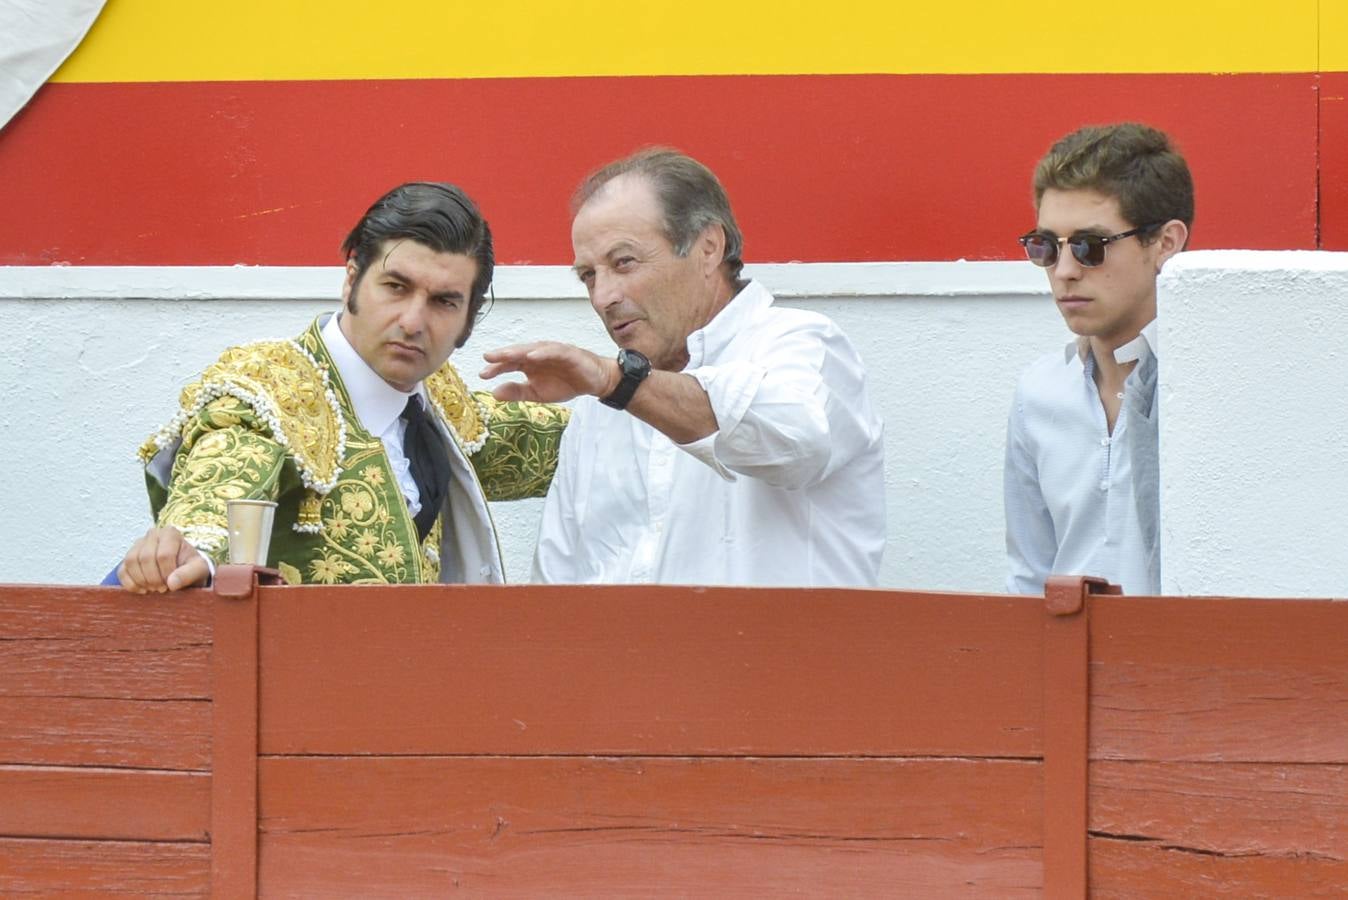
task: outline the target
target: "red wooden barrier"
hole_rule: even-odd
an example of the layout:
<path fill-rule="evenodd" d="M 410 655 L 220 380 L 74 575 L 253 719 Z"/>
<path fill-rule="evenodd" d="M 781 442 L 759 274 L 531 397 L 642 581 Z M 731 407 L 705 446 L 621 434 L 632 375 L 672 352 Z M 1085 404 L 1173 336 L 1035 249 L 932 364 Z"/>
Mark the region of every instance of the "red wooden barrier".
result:
<path fill-rule="evenodd" d="M 570 895 L 1083 896 L 1109 897 L 1230 895 L 1341 896 L 1348 866 L 1348 602 L 1088 596 L 1079 579 L 1038 598 L 875 591 L 536 587 L 256 588 L 237 598 L 205 591 L 148 599 L 99 588 L 0 586 L 0 894 L 112 892 L 222 896 L 429 896 L 456 890 L 506 896 Z"/>

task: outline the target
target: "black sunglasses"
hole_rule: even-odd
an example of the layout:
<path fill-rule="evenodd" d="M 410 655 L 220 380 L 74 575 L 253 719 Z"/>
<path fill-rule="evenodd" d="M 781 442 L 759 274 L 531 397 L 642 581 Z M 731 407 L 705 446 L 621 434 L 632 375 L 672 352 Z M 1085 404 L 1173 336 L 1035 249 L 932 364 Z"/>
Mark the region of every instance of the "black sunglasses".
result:
<path fill-rule="evenodd" d="M 1080 234 L 1067 237 L 1059 237 L 1050 232 L 1032 231 L 1018 238 L 1019 243 L 1023 246 L 1029 260 L 1036 265 L 1047 268 L 1053 266 L 1058 262 L 1061 244 L 1067 244 L 1076 260 L 1084 267 L 1096 267 L 1104 264 L 1106 247 L 1110 243 L 1160 227 L 1163 223 L 1151 223 L 1109 236 L 1090 234 Z"/>

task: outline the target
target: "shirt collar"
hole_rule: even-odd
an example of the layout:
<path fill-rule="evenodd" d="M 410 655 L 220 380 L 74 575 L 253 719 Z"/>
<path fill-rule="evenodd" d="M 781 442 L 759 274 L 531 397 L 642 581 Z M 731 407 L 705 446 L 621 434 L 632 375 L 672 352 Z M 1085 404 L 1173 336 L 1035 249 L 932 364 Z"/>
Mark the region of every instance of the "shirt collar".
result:
<path fill-rule="evenodd" d="M 1158 356 L 1157 323 L 1155 318 L 1145 326 L 1137 337 L 1113 351 L 1116 361 L 1121 364 L 1136 361 L 1143 362 L 1150 356 Z"/>
<path fill-rule="evenodd" d="M 1158 356 L 1158 329 L 1157 320 L 1153 319 L 1141 330 L 1138 336 L 1114 350 L 1115 360 L 1121 364 L 1137 361 L 1145 361 L 1148 356 Z M 1064 349 L 1064 363 L 1069 364 L 1076 358 L 1084 364 L 1089 354 L 1089 338 L 1079 337 L 1067 343 Z"/>
<path fill-rule="evenodd" d="M 748 324 L 763 310 L 772 305 L 773 297 L 758 281 L 749 281 L 712 319 L 707 325 L 689 335 L 686 342 L 689 357 L 688 370 L 704 364 L 705 359 L 716 356 L 737 336 L 745 331 Z"/>
<path fill-rule="evenodd" d="M 379 435 L 386 431 L 402 413 L 410 397 L 414 394 L 424 395 L 424 384 L 418 383 L 412 392 L 403 392 L 392 386 L 370 367 L 349 342 L 339 327 L 339 313 L 330 315 L 321 332 L 330 357 L 344 384 L 356 415 L 362 426 L 373 435 Z"/>

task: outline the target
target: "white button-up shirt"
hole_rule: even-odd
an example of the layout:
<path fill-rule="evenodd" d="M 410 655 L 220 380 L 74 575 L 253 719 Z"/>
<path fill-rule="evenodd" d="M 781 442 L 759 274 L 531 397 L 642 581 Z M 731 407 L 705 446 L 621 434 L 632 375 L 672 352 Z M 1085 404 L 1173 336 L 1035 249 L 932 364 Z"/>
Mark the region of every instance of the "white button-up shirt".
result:
<path fill-rule="evenodd" d="M 696 378 L 707 393 L 719 430 L 692 444 L 680 445 L 628 413 L 609 409 L 590 396 L 578 401 L 562 441 L 559 465 L 545 504 L 533 580 L 568 583 L 667 583 L 732 585 L 865 586 L 876 584 L 885 538 L 882 424 L 870 405 L 862 364 L 850 342 L 832 321 L 816 313 L 775 307 L 768 291 L 752 281 L 705 327 L 687 338 L 690 361 L 684 372 Z"/>
<path fill-rule="evenodd" d="M 407 422 L 400 417 L 411 396 L 418 393 L 427 409 L 424 385 L 420 382 L 412 392 L 403 392 L 392 386 L 373 370 L 350 344 L 339 326 L 339 314 L 332 314 L 322 328 L 321 334 L 331 359 L 345 386 L 357 419 L 366 430 L 380 438 L 400 489 L 407 501 L 410 514 L 415 517 L 421 510 L 420 494 L 410 471 L 410 463 L 403 448 Z"/>
<path fill-rule="evenodd" d="M 1062 352 L 1042 357 L 1026 370 L 1019 381 L 1009 419 L 1004 472 L 1004 493 L 1009 571 L 1008 592 L 1041 594 L 1048 574 L 1097 575 L 1122 586 L 1127 594 L 1152 595 L 1160 591 L 1158 420 L 1156 406 L 1156 325 L 1153 320 L 1136 339 L 1114 351 L 1117 362 L 1138 361 L 1126 380 L 1120 413 L 1111 434 L 1094 379 L 1095 359 L 1074 341 Z"/>
<path fill-rule="evenodd" d="M 442 583 L 504 583 L 504 566 L 485 496 L 466 454 L 436 415 L 431 416 L 445 441 L 451 472 L 443 515 L 440 557 Z M 390 385 L 367 364 L 339 329 L 338 314 L 334 314 L 320 327 L 323 340 L 350 398 L 355 415 L 364 429 L 380 438 L 401 492 L 408 502 L 409 514 L 415 517 L 421 509 L 420 494 L 412 476 L 404 448 L 406 422 L 400 416 L 410 396 L 418 394 L 427 410 L 431 409 L 424 382 L 418 382 L 413 392 L 402 392 Z"/>

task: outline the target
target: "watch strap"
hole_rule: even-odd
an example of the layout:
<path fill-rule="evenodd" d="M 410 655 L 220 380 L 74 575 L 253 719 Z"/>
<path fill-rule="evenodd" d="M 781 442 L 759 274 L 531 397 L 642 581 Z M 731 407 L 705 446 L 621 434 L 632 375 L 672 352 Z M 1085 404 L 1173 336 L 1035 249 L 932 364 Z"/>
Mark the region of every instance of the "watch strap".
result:
<path fill-rule="evenodd" d="M 609 395 L 600 398 L 600 402 L 607 406 L 619 410 L 625 409 L 640 384 L 650 374 L 650 363 L 643 354 L 624 349 L 619 352 L 617 359 L 621 377 L 618 385 Z"/>

